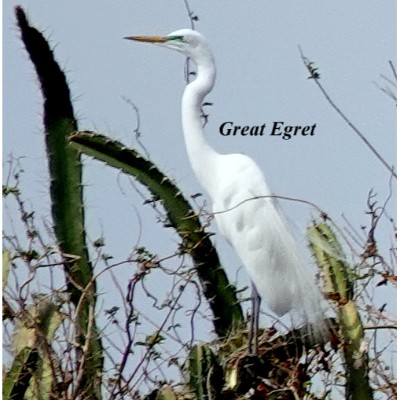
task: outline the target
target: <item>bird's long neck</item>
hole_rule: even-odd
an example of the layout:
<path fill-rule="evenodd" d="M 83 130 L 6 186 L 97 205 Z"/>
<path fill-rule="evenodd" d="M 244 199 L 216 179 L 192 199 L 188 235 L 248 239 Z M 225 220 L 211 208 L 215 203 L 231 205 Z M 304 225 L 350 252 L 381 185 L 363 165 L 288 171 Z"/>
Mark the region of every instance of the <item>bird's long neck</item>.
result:
<path fill-rule="evenodd" d="M 190 162 L 198 180 L 209 195 L 212 195 L 216 182 L 215 176 L 217 159 L 220 155 L 208 144 L 204 135 L 202 112 L 201 106 L 205 97 L 212 89 L 214 85 L 216 72 L 212 54 L 203 55 L 200 61 L 193 60 L 197 66 L 197 70 L 196 79 L 186 86 L 182 100 L 182 122 L 185 141 Z"/>

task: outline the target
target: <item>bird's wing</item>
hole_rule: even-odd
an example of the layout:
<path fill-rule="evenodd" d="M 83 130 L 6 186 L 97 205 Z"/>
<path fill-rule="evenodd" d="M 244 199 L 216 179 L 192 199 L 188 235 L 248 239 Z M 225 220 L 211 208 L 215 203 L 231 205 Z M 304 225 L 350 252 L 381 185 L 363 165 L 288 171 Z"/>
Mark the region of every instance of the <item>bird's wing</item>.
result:
<path fill-rule="evenodd" d="M 250 158 L 243 156 L 235 160 L 237 167 L 230 169 L 230 177 L 235 169 L 235 176 L 231 182 L 225 177 L 214 205 L 215 218 L 220 229 L 235 249 L 260 294 L 267 302 L 271 310 L 280 316 L 285 314 L 295 307 L 297 302 L 305 301 L 304 287 L 308 287 L 313 282 L 303 282 L 307 274 L 304 269 L 305 265 L 300 256 L 296 243 L 280 210 L 277 200 L 271 196 L 272 194 L 265 182 L 264 176 L 258 167 Z"/>

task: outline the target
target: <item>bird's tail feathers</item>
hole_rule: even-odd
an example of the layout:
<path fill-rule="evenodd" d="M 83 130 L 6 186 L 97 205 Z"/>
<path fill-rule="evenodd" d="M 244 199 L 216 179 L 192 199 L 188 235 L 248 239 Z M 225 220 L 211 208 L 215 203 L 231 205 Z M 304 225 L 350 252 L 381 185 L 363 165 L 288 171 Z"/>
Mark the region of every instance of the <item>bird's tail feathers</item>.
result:
<path fill-rule="evenodd" d="M 303 293 L 299 293 L 297 299 L 298 303 L 297 305 L 290 314 L 296 326 L 301 326 L 305 336 L 309 340 L 314 343 L 325 343 L 330 340 L 335 329 L 333 318 L 330 318 L 331 311 L 328 302 L 323 297 L 317 285 L 313 286 L 309 285 L 303 287 L 308 289 L 303 291 Z"/>

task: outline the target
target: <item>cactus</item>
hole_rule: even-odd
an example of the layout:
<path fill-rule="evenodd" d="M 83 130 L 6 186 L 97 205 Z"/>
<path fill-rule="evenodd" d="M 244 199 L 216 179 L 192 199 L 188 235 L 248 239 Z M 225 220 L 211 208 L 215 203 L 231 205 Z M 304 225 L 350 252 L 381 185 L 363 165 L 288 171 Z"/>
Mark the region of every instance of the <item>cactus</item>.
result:
<path fill-rule="evenodd" d="M 44 100 L 44 122 L 46 147 L 50 176 L 50 190 L 54 230 L 63 258 L 68 288 L 71 295 L 71 300 L 76 309 L 76 318 L 77 340 L 80 347 L 85 348 L 87 339 L 89 341 L 90 357 L 86 357 L 86 362 L 80 390 L 85 391 L 88 397 L 97 399 L 101 397 L 99 379 L 101 375 L 103 362 L 102 345 L 91 315 L 94 315 L 96 289 L 93 277 L 93 272 L 85 242 L 84 215 L 82 185 L 82 169 L 79 153 L 67 145 L 67 136 L 78 127 L 75 119 L 68 86 L 63 72 L 58 65 L 47 42 L 38 30 L 30 26 L 24 12 L 21 7 L 16 7 L 16 16 L 24 44 L 38 75 Z"/>
<path fill-rule="evenodd" d="M 4 290 L 5 287 L 8 281 L 8 277 L 10 272 L 11 263 L 10 265 L 10 256 L 9 251 L 5 250 L 3 250 L 2 253 L 2 289 Z"/>
<path fill-rule="evenodd" d="M 222 267 L 215 249 L 212 245 L 208 235 L 204 230 L 190 205 L 170 179 L 160 172 L 154 164 L 140 155 L 137 151 L 128 148 L 118 141 L 112 140 L 102 135 L 89 132 L 77 132 L 69 138 L 72 147 L 117 169 L 133 176 L 149 190 L 155 198 L 160 199 L 167 213 L 168 221 L 167 226 L 172 226 L 182 238 L 182 250 L 190 254 L 194 261 L 204 294 L 208 301 L 214 316 L 214 324 L 217 335 L 222 338 L 243 323 L 243 315 L 240 305 L 237 300 L 234 287 L 230 284 Z"/>
<path fill-rule="evenodd" d="M 60 362 L 48 350 L 48 345 L 54 337 L 55 333 L 62 321 L 61 315 L 58 311 L 60 306 L 54 302 L 50 297 L 43 295 L 35 295 L 35 304 L 29 306 L 25 312 L 21 313 L 17 318 L 13 343 L 13 348 L 15 355 L 11 368 L 7 372 L 4 377 L 3 384 L 3 398 L 8 400 L 19 399 L 45 400 L 57 397 L 57 393 L 53 390 L 56 386 L 54 368 L 55 370 Z"/>
<path fill-rule="evenodd" d="M 369 384 L 368 352 L 366 348 L 362 322 L 353 297 L 354 293 L 353 287 L 354 281 L 349 265 L 346 263 L 344 253 L 331 227 L 326 223 L 315 223 L 308 229 L 309 241 L 313 254 L 317 262 L 322 269 L 325 281 L 325 289 L 326 297 L 332 300 L 335 304 L 338 316 L 338 320 L 343 342 L 343 349 L 347 379 L 346 388 L 346 398 L 350 398 L 353 400 L 368 400 L 373 398 L 372 391 Z"/>
<path fill-rule="evenodd" d="M 221 398 L 221 395 L 223 387 L 223 373 L 222 368 L 216 355 L 208 344 L 201 345 L 196 345 L 190 350 L 188 358 L 186 362 L 185 370 L 187 377 L 187 385 L 191 390 L 196 400 L 212 400 Z"/>

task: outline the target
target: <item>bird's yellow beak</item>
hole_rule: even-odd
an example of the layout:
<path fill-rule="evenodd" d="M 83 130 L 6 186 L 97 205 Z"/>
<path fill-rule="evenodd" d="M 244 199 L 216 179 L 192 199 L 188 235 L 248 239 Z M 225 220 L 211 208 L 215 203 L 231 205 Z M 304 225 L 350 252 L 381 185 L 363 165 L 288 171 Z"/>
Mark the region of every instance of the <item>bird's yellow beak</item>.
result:
<path fill-rule="evenodd" d="M 168 38 L 167 37 L 159 36 L 127 36 L 129 37 L 124 37 L 124 39 L 133 40 L 142 42 L 159 43 L 163 43 L 167 42 Z"/>

